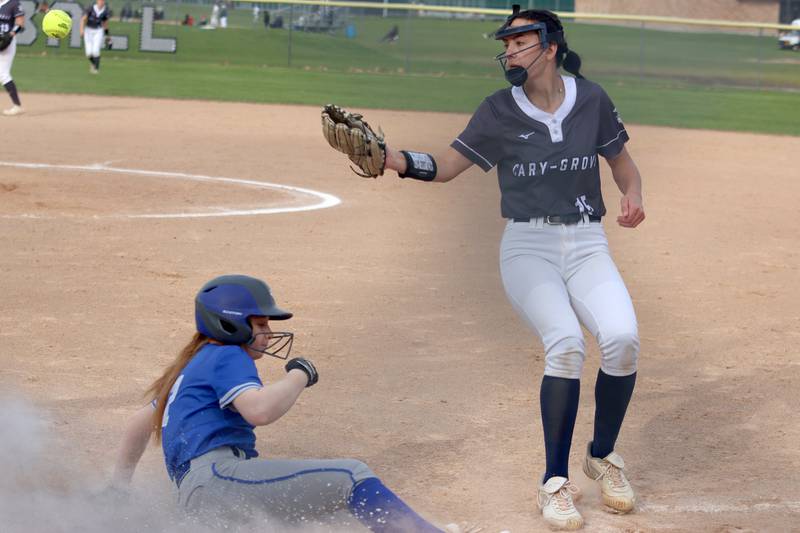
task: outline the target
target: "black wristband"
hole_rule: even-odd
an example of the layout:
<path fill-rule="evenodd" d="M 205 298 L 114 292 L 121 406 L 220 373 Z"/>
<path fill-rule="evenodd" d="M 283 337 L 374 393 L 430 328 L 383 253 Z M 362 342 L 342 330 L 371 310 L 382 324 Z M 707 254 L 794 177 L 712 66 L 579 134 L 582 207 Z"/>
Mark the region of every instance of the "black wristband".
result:
<path fill-rule="evenodd" d="M 423 181 L 433 181 L 437 173 L 437 166 L 435 160 L 432 155 L 426 153 L 406 151 L 401 151 L 405 158 L 407 167 L 405 173 L 398 173 L 400 178 L 411 178 Z"/>
<path fill-rule="evenodd" d="M 104 28 L 104 35 L 108 36 L 109 34 L 109 32 L 108 28 Z"/>
<path fill-rule="evenodd" d="M 24 27 L 17 24 L 10 30 L 10 32 L 15 34 L 15 35 L 24 31 Z"/>

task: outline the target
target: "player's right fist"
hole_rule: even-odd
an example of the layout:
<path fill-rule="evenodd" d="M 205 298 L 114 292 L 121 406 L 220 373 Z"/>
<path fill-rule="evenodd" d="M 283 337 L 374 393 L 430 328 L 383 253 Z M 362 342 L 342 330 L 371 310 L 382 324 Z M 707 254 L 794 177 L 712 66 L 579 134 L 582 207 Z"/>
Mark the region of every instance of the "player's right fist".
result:
<path fill-rule="evenodd" d="M 285 366 L 285 370 L 288 372 L 294 369 L 299 369 L 306 373 L 308 380 L 306 387 L 309 387 L 318 382 L 318 373 L 314 365 L 308 360 L 304 358 L 294 358 L 289 360 Z"/>

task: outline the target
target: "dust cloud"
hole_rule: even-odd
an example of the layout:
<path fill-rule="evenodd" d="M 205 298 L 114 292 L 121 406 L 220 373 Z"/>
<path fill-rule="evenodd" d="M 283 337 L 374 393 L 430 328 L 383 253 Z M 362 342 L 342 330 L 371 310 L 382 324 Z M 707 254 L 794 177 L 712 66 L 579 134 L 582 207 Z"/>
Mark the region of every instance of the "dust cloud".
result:
<path fill-rule="evenodd" d="M 239 520 L 217 519 L 204 515 L 202 519 L 190 516 L 180 510 L 165 472 L 163 480 L 148 480 L 136 479 L 129 493 L 109 489 L 103 465 L 82 464 L 73 452 L 79 444 L 66 442 L 55 431 L 56 424 L 47 414 L 19 396 L 7 395 L 0 396 L 0 526 L 3 533 L 28 533 L 32 532 L 129 533 L 148 531 L 171 533 L 252 532 L 322 532 L 362 530 L 348 513 L 339 513 L 324 523 L 287 524 L 265 514 L 248 516 Z"/>

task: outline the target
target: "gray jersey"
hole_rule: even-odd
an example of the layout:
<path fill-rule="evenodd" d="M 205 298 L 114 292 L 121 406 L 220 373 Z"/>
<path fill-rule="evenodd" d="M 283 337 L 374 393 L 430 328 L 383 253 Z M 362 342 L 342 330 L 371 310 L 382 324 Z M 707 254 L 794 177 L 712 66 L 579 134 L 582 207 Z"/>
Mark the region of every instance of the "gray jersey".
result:
<path fill-rule="evenodd" d="M 87 17 L 86 24 L 86 28 L 101 28 L 105 22 L 109 21 L 109 15 L 107 6 L 105 4 L 101 9 L 97 4 L 93 4 L 85 10 L 85 16 Z"/>
<path fill-rule="evenodd" d="M 600 86 L 587 80 L 564 77 L 565 101 L 553 115 L 536 108 L 529 100 L 521 87 L 506 88 L 487 97 L 478 108 L 466 128 L 450 146 L 487 172 L 496 165 L 501 193 L 501 213 L 504 218 L 520 218 L 581 213 L 603 216 L 606 212 L 601 193 L 598 155 L 610 159 L 618 155 L 629 138 L 622 122 L 610 98 Z"/>
<path fill-rule="evenodd" d="M 14 27 L 16 17 L 24 16 L 24 12 L 18 0 L 8 0 L 4 2 L 0 2 L 0 33 L 5 33 L 10 31 Z"/>

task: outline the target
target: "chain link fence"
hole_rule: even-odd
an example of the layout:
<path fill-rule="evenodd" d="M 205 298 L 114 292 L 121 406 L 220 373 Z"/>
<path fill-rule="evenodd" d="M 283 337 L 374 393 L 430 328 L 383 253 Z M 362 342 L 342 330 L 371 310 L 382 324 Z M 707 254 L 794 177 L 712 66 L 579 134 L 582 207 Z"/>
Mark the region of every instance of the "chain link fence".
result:
<path fill-rule="evenodd" d="M 500 68 L 494 58 L 503 48 L 491 35 L 510 11 L 511 0 L 444 0 L 437 6 L 401 3 L 397 0 L 381 2 L 229 2 L 202 0 L 151 2 L 113 0 L 110 29 L 113 35 L 127 37 L 127 60 L 151 60 L 153 51 L 142 47 L 142 36 L 147 34 L 141 24 L 147 10 L 152 10 L 152 38 L 175 40 L 172 60 L 236 65 L 279 66 L 312 70 L 407 76 L 501 77 Z M 559 12 L 565 24 L 568 45 L 582 56 L 586 77 L 604 82 L 642 83 L 666 86 L 713 86 L 800 90 L 800 51 L 780 48 L 779 37 L 791 29 L 773 24 L 740 24 L 663 18 L 575 14 L 573 0 L 521 0 L 523 7 L 551 9 Z M 50 47 L 61 46 L 63 53 L 80 53 L 80 38 L 74 38 L 66 44 L 50 43 Z M 31 47 L 44 46 L 34 35 L 28 35 Z"/>

